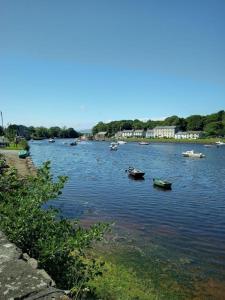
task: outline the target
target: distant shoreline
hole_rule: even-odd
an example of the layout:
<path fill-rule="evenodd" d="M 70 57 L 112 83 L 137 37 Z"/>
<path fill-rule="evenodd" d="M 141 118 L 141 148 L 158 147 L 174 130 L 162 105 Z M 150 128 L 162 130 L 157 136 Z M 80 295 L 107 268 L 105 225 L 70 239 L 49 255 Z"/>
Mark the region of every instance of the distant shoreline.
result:
<path fill-rule="evenodd" d="M 121 140 L 128 142 L 149 142 L 150 144 L 153 143 L 174 143 L 181 144 L 179 143 L 195 144 L 210 144 L 212 145 L 219 141 L 225 142 L 225 138 L 212 138 L 188 139 L 177 139 L 171 138 L 173 139 L 167 138 L 126 138 L 128 139 L 121 138 Z M 106 140 L 111 141 L 115 141 L 114 137 Z"/>

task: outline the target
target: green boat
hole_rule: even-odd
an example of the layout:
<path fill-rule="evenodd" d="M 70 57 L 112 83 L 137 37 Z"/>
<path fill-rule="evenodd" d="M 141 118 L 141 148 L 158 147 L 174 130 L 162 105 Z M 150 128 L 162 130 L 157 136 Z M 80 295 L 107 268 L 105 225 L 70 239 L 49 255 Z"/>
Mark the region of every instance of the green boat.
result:
<path fill-rule="evenodd" d="M 159 187 L 166 189 L 171 189 L 171 187 L 172 183 L 165 180 L 162 180 L 158 178 L 153 178 L 153 185 Z"/>
<path fill-rule="evenodd" d="M 29 151 L 25 150 L 21 150 L 21 152 L 20 150 L 18 154 L 19 158 L 25 158 L 29 156 Z"/>

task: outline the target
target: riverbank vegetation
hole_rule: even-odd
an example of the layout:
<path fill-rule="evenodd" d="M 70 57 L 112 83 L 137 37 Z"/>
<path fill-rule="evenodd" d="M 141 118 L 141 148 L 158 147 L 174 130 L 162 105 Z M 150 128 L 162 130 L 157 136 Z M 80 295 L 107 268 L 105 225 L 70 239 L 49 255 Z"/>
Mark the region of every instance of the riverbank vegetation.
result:
<path fill-rule="evenodd" d="M 38 260 L 40 268 L 44 268 L 55 281 L 58 287 L 65 289 L 70 289 L 75 299 L 80 299 L 81 295 L 85 293 L 91 293 L 89 286 L 89 281 L 102 274 L 102 268 L 104 263 L 88 254 L 88 252 L 93 246 L 95 242 L 101 240 L 105 232 L 109 226 L 105 224 L 98 224 L 91 226 L 88 230 L 81 227 L 78 222 L 73 222 L 60 217 L 59 212 L 53 208 L 43 209 L 43 205 L 50 199 L 57 197 L 68 178 L 60 176 L 55 182 L 50 172 L 50 162 L 45 163 L 37 172 L 37 176 L 20 177 L 15 169 L 7 166 L 3 157 L 1 155 L 0 164 L 0 228 L 7 236 L 7 237 L 25 252 Z"/>
<path fill-rule="evenodd" d="M 177 116 L 172 116 L 165 119 L 157 121 L 153 120 L 142 121 L 137 119 L 133 120 L 128 120 L 114 121 L 107 123 L 100 122 L 93 127 L 93 134 L 104 131 L 108 132 L 108 136 L 113 136 L 117 132 L 122 130 L 141 129 L 152 129 L 156 126 L 178 126 L 181 131 L 204 131 L 206 137 L 225 136 L 225 111 L 222 110 L 216 113 L 204 116 L 198 115 L 193 115 L 186 118 L 181 118 Z"/>
<path fill-rule="evenodd" d="M 0 127 L 0 132 L 1 132 L 0 136 L 4 134 L 10 141 L 14 140 L 15 136 L 21 136 L 26 138 L 27 139 L 36 139 L 57 138 L 76 138 L 80 135 L 75 129 L 71 128 L 67 128 L 65 127 L 61 128 L 57 126 L 48 128 L 41 126 L 42 127 L 38 127 L 28 126 L 12 124 L 5 128 L 3 133 L 2 127 L 1 129 Z"/>
<path fill-rule="evenodd" d="M 5 147 L 2 147 L 2 149 L 7 150 L 27 150 L 27 152 L 30 148 L 29 144 L 28 144 L 27 140 L 23 139 L 21 139 L 21 140 L 17 142 L 15 141 L 8 143 L 10 144 Z"/>

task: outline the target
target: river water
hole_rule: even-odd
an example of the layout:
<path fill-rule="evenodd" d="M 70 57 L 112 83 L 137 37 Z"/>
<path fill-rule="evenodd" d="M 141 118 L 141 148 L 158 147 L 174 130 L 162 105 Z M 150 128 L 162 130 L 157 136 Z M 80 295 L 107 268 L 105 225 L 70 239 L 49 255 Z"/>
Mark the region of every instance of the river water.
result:
<path fill-rule="evenodd" d="M 35 141 L 30 143 L 32 158 L 35 164 L 39 166 L 44 161 L 51 160 L 53 173 L 57 175 L 66 175 L 70 177 L 60 197 L 49 204 L 61 209 L 63 215 L 69 218 L 79 218 L 85 223 L 100 221 L 112 222 L 114 230 L 112 241 L 115 245 L 111 251 L 120 263 L 134 268 L 139 276 L 151 281 L 157 289 L 171 290 L 167 299 L 225 299 L 225 147 L 215 148 L 206 148 L 202 145 L 190 144 L 160 144 L 155 143 L 147 146 L 142 146 L 136 143 L 130 143 L 119 146 L 118 151 L 109 151 L 109 142 L 82 142 L 74 147 L 69 146 L 69 140 L 59 140 L 52 144 L 45 141 Z M 171 191 L 165 191 L 152 186 L 152 177 L 159 177 L 167 179 L 173 183 Z M 130 166 L 134 166 L 145 171 L 145 180 L 134 180 L 128 177 L 125 171 Z M 195 159 L 182 157 L 181 152 L 192 149 L 204 153 L 207 157 L 200 159 Z"/>

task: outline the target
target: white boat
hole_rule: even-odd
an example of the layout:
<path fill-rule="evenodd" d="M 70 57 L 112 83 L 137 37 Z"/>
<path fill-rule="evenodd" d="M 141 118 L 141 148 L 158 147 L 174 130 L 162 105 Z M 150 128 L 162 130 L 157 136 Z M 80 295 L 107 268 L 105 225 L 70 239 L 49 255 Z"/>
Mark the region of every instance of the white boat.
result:
<path fill-rule="evenodd" d="M 147 142 L 139 142 L 139 145 L 149 145 L 151 143 Z"/>
<path fill-rule="evenodd" d="M 184 157 L 188 157 L 201 158 L 205 157 L 205 155 L 201 153 L 197 152 L 194 152 L 194 150 L 188 150 L 190 151 L 182 152 L 182 154 Z"/>
<path fill-rule="evenodd" d="M 51 138 L 47 141 L 50 143 L 54 143 L 55 141 L 55 140 Z"/>
<path fill-rule="evenodd" d="M 220 146 L 224 146 L 225 144 L 224 142 L 219 141 L 215 143 L 217 144 L 215 145 Z"/>
<path fill-rule="evenodd" d="M 118 147 L 117 143 L 111 143 L 110 148 L 110 150 L 114 150 L 114 151 L 118 149 Z"/>
<path fill-rule="evenodd" d="M 117 144 L 120 145 L 127 144 L 127 142 L 125 141 L 117 141 Z"/>

